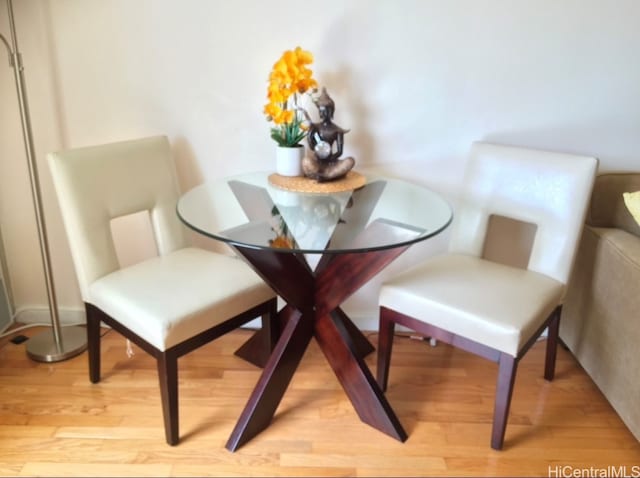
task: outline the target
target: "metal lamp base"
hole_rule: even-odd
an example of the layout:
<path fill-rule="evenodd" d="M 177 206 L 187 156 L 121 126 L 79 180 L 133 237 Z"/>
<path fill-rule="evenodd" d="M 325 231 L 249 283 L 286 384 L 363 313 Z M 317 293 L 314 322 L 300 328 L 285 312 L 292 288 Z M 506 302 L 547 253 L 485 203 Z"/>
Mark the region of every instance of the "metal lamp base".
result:
<path fill-rule="evenodd" d="M 87 333 L 85 328 L 76 326 L 71 327 L 61 327 L 60 334 L 60 346 L 56 345 L 52 329 L 30 338 L 26 343 L 26 348 L 27 354 L 31 359 L 41 362 L 56 362 L 65 360 L 75 356 L 83 352 L 87 347 Z"/>

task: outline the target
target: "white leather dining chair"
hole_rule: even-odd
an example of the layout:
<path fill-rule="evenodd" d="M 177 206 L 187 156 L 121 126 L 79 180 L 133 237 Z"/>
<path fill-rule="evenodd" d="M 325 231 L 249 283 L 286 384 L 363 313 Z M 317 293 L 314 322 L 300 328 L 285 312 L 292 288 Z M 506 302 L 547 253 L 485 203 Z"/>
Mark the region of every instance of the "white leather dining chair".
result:
<path fill-rule="evenodd" d="M 518 362 L 547 327 L 548 331 L 544 379 L 553 380 L 561 306 L 581 232 L 598 164 L 596 158 L 487 143 L 474 143 L 465 175 L 462 197 L 455 213 L 448 252 L 430 259 L 386 281 L 381 288 L 379 298 L 380 313 L 377 379 L 383 390 L 387 388 L 394 330 L 397 324 L 499 363 L 491 442 L 492 449 L 502 449 L 512 393 Z M 505 217 L 536 226 L 527 267 L 523 269 L 483 258 L 485 236 L 492 216 Z M 509 238 L 502 238 L 506 248 L 511 245 Z"/>
<path fill-rule="evenodd" d="M 184 229 L 177 216 L 176 205 L 179 193 L 176 174 L 168 140 L 163 136 L 146 138 L 68 150 L 49 154 L 48 159 L 87 316 L 89 372 L 91 383 L 100 382 L 100 321 L 120 333 L 157 359 L 166 440 L 171 446 L 179 442 L 178 411 L 178 358 L 261 315 L 265 327 L 276 314 L 276 295 L 244 262 L 236 258 L 188 246 Z M 158 252 L 157 256 L 124 268 L 120 267 L 111 231 L 111 220 L 141 211 L 148 212 Z"/>

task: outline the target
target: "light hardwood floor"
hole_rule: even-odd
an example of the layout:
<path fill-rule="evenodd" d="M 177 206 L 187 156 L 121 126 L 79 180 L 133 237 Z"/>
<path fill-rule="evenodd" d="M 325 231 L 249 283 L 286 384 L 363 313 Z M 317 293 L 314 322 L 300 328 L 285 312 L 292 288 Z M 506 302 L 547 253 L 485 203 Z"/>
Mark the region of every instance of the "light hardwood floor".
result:
<path fill-rule="evenodd" d="M 223 448 L 260 372 L 232 354 L 251 332 L 238 330 L 180 359 L 180 444 L 174 448 L 165 444 L 154 359 L 136 348 L 132 357 L 127 356 L 125 339 L 111 331 L 103 337 L 103 381 L 93 386 L 88 379 L 86 354 L 55 364 L 36 363 L 26 358 L 25 347 L 0 338 L 0 475 L 38 476 L 493 476 L 574 476 L 575 470 L 625 470 L 640 477 L 640 446 L 569 352 L 560 348 L 555 382 L 543 381 L 544 342 L 537 343 L 520 364 L 503 452 L 491 451 L 489 444 L 497 365 L 440 343 L 432 348 L 427 343 L 397 336 L 392 361 L 388 397 L 410 437 L 402 444 L 360 422 L 316 344 L 312 342 L 269 428 L 233 454 Z M 374 353 L 366 359 L 374 371 Z M 30 328 L 22 333 L 30 336 L 39 330 Z M 368 335 L 375 345 L 376 334 Z"/>

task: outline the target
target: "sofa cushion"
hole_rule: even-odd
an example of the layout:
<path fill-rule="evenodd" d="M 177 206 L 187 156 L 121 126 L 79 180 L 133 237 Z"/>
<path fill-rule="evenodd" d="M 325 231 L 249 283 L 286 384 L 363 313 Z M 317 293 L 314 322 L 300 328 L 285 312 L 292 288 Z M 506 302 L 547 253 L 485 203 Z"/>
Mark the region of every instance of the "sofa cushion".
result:
<path fill-rule="evenodd" d="M 623 194 L 624 201 L 629 211 L 637 223 L 640 225 L 640 190 L 632 193 L 627 192 Z"/>
<path fill-rule="evenodd" d="M 597 227 L 614 228 L 619 228 L 640 237 L 640 227 L 632 217 L 624 203 L 623 194 L 625 192 L 640 190 L 640 173 L 607 173 L 598 175 L 594 185 L 591 202 L 587 217 L 587 224 Z"/>

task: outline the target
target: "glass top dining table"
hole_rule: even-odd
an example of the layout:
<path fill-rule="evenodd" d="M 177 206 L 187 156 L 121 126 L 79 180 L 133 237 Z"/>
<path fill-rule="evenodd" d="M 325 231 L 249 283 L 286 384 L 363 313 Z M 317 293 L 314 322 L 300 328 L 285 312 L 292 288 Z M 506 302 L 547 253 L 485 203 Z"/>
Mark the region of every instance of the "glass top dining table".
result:
<path fill-rule="evenodd" d="M 364 360 L 375 348 L 339 306 L 411 245 L 437 235 L 448 227 L 452 219 L 452 209 L 442 197 L 429 189 L 407 181 L 379 176 L 365 176 L 365 185 L 357 189 L 338 192 L 296 192 L 273 185 L 268 172 L 259 172 L 218 179 L 201 185 L 185 193 L 178 201 L 177 213 L 184 225 L 208 237 L 226 243 L 259 274 L 285 302 L 276 319 L 261 329 L 235 353 L 264 369 L 226 445 L 232 451 L 245 444 L 269 425 L 311 339 L 316 340 L 351 402 L 361 421 L 401 441 L 406 440 L 407 435 Z"/>
<path fill-rule="evenodd" d="M 405 246 L 434 236 L 447 227 L 452 217 L 451 207 L 441 196 L 426 188 L 402 180 L 378 177 L 367 177 L 365 185 L 360 189 L 337 192 L 293 192 L 271 184 L 268 172 L 258 172 L 220 179 L 194 188 L 181 197 L 178 206 L 178 214 L 182 221 L 191 228 L 211 238 L 242 247 L 312 254 L 359 252 Z M 385 230 L 384 234 L 365 233 L 368 229 Z"/>

